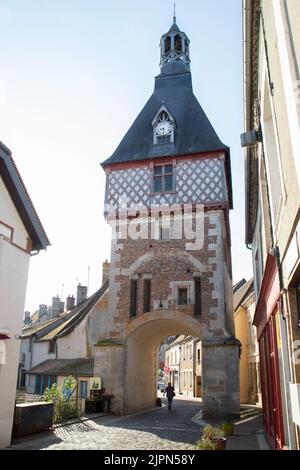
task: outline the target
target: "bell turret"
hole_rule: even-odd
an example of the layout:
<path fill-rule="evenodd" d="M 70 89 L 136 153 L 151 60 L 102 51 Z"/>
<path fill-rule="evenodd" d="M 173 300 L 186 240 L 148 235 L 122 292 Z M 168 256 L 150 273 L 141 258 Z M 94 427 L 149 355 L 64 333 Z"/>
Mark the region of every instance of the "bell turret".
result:
<path fill-rule="evenodd" d="M 182 71 L 190 71 L 190 66 L 189 47 L 190 41 L 186 34 L 180 30 L 176 23 L 176 17 L 174 11 L 173 23 L 170 29 L 167 33 L 162 36 L 160 44 L 161 53 L 161 57 L 160 64 L 162 74 L 168 73 L 172 73 L 177 72 L 177 68 L 172 67 L 173 64 L 180 64 Z"/>

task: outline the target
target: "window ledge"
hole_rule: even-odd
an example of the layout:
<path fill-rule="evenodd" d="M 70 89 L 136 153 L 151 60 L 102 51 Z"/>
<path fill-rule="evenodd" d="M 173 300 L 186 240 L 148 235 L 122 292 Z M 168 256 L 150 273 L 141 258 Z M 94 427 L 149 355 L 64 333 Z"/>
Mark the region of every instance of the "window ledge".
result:
<path fill-rule="evenodd" d="M 151 196 L 164 195 L 177 194 L 177 191 L 169 191 L 167 192 L 151 192 L 150 195 Z"/>

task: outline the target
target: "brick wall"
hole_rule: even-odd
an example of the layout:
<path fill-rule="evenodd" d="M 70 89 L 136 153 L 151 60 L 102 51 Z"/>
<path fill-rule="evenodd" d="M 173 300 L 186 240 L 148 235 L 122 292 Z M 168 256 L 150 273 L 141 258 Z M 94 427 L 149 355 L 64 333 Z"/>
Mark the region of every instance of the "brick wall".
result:
<path fill-rule="evenodd" d="M 224 336 L 225 320 L 225 309 L 224 294 L 225 290 L 224 271 L 230 270 L 226 229 L 222 210 L 205 214 L 204 231 L 204 247 L 198 251 L 186 251 L 187 239 L 177 240 L 122 240 L 114 245 L 112 255 L 113 259 L 110 282 L 110 286 L 118 286 L 111 297 L 109 310 L 113 316 L 113 322 L 117 330 L 111 332 L 111 336 L 116 336 L 121 325 L 130 321 L 130 284 L 132 279 L 137 280 L 137 303 L 136 316 L 143 316 L 143 285 L 145 276 L 151 279 L 151 296 L 150 301 L 151 311 L 156 309 L 160 300 L 164 309 L 179 310 L 190 316 L 194 316 L 194 276 L 201 276 L 201 315 L 199 319 L 207 328 L 208 336 Z M 177 283 L 182 283 L 182 287 L 188 284 L 190 301 L 187 306 L 178 306 L 175 301 L 175 294 L 177 287 Z"/>

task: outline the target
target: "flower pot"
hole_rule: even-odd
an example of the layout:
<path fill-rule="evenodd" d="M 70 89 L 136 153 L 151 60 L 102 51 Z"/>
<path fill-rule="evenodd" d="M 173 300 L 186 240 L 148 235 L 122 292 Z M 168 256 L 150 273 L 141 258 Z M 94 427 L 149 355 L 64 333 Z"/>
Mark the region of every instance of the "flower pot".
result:
<path fill-rule="evenodd" d="M 216 444 L 214 445 L 216 445 L 215 450 L 226 450 L 226 438 L 225 438 L 219 437 L 221 438 L 217 438 L 212 441 Z"/>
<path fill-rule="evenodd" d="M 222 426 L 222 430 L 223 430 L 226 436 L 232 436 L 234 433 L 234 423 L 224 423 Z"/>

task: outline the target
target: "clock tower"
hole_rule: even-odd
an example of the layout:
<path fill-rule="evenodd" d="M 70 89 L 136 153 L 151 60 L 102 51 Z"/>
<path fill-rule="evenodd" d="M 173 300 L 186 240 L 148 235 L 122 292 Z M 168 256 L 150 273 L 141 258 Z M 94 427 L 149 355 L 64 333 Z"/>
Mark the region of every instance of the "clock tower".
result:
<path fill-rule="evenodd" d="M 186 34 L 180 30 L 174 17 L 173 24 L 167 33 L 162 36 L 160 44 L 160 73 L 155 79 L 154 92 L 114 152 L 102 165 L 106 174 L 105 217 L 113 228 L 107 312 L 98 320 L 99 340 L 95 349 L 95 376 L 101 376 L 106 389 L 115 395 L 114 412 L 127 413 L 153 407 L 156 399 L 156 350 L 166 337 L 182 334 L 200 338 L 202 342 L 201 377 L 195 377 L 195 371 L 191 371 L 193 383 L 201 381 L 204 417 L 220 417 L 230 413 L 239 414 L 239 347 L 234 335 L 229 215 L 232 204 L 230 149 L 222 143 L 193 93 L 190 66 L 190 42 Z M 177 369 L 176 384 L 179 391 L 183 377 Z M 176 365 L 169 364 L 175 381 Z"/>

